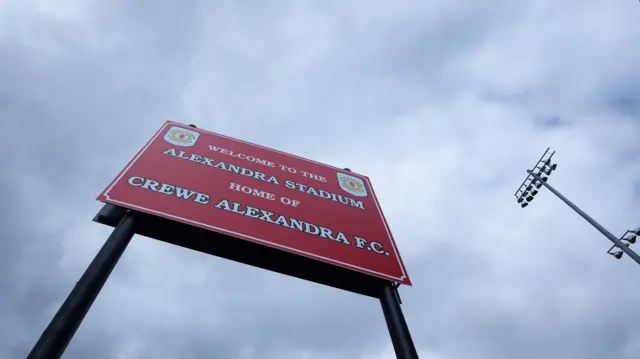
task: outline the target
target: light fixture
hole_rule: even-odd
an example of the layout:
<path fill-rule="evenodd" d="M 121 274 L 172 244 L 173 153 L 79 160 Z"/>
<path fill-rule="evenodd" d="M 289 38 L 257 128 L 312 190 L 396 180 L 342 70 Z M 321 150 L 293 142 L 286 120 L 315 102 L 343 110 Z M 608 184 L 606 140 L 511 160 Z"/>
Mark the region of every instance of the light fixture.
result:
<path fill-rule="evenodd" d="M 551 163 L 551 159 L 549 159 L 544 162 L 545 165 L 549 166 L 549 168 L 553 171 L 555 171 L 557 167 L 558 169 L 558 164 L 556 163 Z"/>
<path fill-rule="evenodd" d="M 624 240 L 632 244 L 635 244 L 637 240 L 637 238 L 635 234 L 630 235 L 632 236 L 622 238 L 622 240 Z"/>
<path fill-rule="evenodd" d="M 621 251 L 615 251 L 617 252 L 609 253 L 617 259 L 621 259 L 623 255 L 623 252 Z"/>
<path fill-rule="evenodd" d="M 557 164 L 551 164 L 550 158 L 545 161 L 545 165 L 550 167 L 551 172 L 552 171 L 556 169 L 557 168 Z"/>
<path fill-rule="evenodd" d="M 542 182 L 541 181 L 537 181 L 535 184 L 535 187 L 539 189 L 542 185 Z"/>
<path fill-rule="evenodd" d="M 543 180 L 541 181 L 547 182 L 548 178 L 549 177 L 544 176 L 540 178 Z"/>
<path fill-rule="evenodd" d="M 518 198 L 517 201 L 518 203 L 522 203 L 524 199 L 523 198 L 522 196 Z"/>
<path fill-rule="evenodd" d="M 640 236 L 640 227 L 638 227 L 632 230 L 630 231 L 633 233 L 639 236 Z"/>
<path fill-rule="evenodd" d="M 533 196 L 537 195 L 539 191 L 535 189 L 534 189 L 530 192 L 532 196 Z"/>
<path fill-rule="evenodd" d="M 548 168 L 543 166 L 541 169 L 541 173 L 545 173 L 547 175 L 551 175 L 552 170 Z"/>
<path fill-rule="evenodd" d="M 522 204 L 521 202 L 521 207 L 524 208 L 528 206 L 528 202 L 523 202 Z"/>
<path fill-rule="evenodd" d="M 526 198 L 527 202 L 531 202 L 534 198 L 535 197 L 529 194 Z"/>

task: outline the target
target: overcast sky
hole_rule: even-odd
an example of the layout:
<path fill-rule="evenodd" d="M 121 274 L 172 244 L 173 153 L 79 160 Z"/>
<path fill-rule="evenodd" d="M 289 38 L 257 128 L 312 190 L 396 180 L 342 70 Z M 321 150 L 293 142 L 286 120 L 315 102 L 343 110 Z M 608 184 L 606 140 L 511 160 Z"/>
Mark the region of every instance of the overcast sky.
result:
<path fill-rule="evenodd" d="M 401 288 L 404 311 L 421 359 L 637 359 L 640 351 L 640 267 L 626 256 L 618 261 L 605 253 L 611 243 L 545 189 L 525 211 L 518 206 L 512 194 L 546 147 L 554 146 L 559 168 L 549 181 L 616 235 L 640 224 L 640 3 L 634 0 L 346 1 L 164 1 L 0 0 L 0 171 L 0 359 L 24 358 L 112 229 L 90 221 L 102 205 L 94 198 L 167 118 L 356 171 L 370 176 L 415 286 Z M 259 359 L 379 359 L 395 357 L 378 301 L 136 236 L 69 346 L 65 359 L 203 358 Z"/>

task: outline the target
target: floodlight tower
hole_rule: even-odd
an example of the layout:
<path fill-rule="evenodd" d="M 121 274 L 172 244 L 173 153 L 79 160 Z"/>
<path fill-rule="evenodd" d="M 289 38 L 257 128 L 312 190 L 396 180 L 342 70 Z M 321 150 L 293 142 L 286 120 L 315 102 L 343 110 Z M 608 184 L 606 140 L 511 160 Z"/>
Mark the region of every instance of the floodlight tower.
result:
<path fill-rule="evenodd" d="M 527 171 L 528 175 L 515 193 L 515 197 L 522 208 L 526 207 L 532 202 L 542 186 L 547 188 L 561 200 L 610 240 L 613 244 L 607 253 L 618 259 L 622 258 L 624 252 L 640 265 L 640 256 L 628 247 L 636 241 L 637 236 L 640 236 L 640 227 L 633 230 L 627 230 L 619 239 L 615 236 L 551 186 L 548 182 L 548 178 L 558 166 L 550 160 L 556 152 L 548 148 L 532 169 Z M 617 246 L 620 250 L 611 252 Z"/>

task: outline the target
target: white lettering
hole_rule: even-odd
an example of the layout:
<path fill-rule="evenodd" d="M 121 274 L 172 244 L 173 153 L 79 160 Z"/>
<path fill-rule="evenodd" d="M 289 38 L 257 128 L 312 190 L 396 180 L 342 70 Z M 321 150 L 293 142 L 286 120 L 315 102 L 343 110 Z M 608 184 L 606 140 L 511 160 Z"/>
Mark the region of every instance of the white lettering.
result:
<path fill-rule="evenodd" d="M 245 215 L 254 218 L 259 218 L 260 211 L 259 210 L 259 209 L 253 207 L 247 206 Z"/>
<path fill-rule="evenodd" d="M 177 155 L 174 149 L 171 148 L 171 149 L 166 150 L 162 152 L 163 154 L 170 155 L 176 157 L 177 157 Z"/>
<path fill-rule="evenodd" d="M 136 176 L 131 176 L 127 181 L 130 185 L 162 194 L 167 195 L 174 195 L 178 198 L 188 200 L 190 199 L 196 203 L 205 204 L 209 204 L 209 196 L 203 193 L 198 192 L 183 188 L 167 183 L 163 183 L 142 177 Z M 191 198 L 195 196 L 195 198 Z"/>
<path fill-rule="evenodd" d="M 229 188 L 233 190 L 241 192 L 270 200 L 275 200 L 275 194 L 268 192 L 260 190 L 246 186 L 240 185 L 235 183 L 231 183 Z"/>
<path fill-rule="evenodd" d="M 272 167 L 274 167 L 274 163 L 273 162 L 262 160 L 257 158 L 256 157 L 255 162 L 265 166 Z"/>
<path fill-rule="evenodd" d="M 159 182 L 147 179 L 143 185 L 142 186 L 143 190 L 144 189 L 155 191 L 157 192 L 158 191 L 157 186 L 161 185 L 160 184 Z"/>
<path fill-rule="evenodd" d="M 356 247 L 360 248 L 364 248 L 367 244 L 367 241 L 365 239 L 355 236 L 354 237 L 356 241 Z"/>
<path fill-rule="evenodd" d="M 221 200 L 213 207 L 260 220 L 304 233 L 327 239 L 340 243 L 350 245 L 343 232 L 339 232 L 334 236 L 335 231 L 325 227 L 293 218 L 289 218 L 283 215 L 279 215 L 274 221 L 275 213 L 255 207 L 243 205 L 237 202 L 230 204 L 228 200 Z"/>
<path fill-rule="evenodd" d="M 260 211 L 262 215 L 261 214 L 260 220 L 266 221 L 271 223 L 275 223 L 274 222 L 271 217 L 271 216 L 275 215 L 273 214 L 275 213 L 264 210 L 261 209 Z"/>
<path fill-rule="evenodd" d="M 304 222 L 290 217 L 291 227 L 296 229 L 300 231 L 304 231 L 303 228 L 303 226 Z"/>
<path fill-rule="evenodd" d="M 289 189 L 294 189 L 307 194 L 323 198 L 339 203 L 363 210 L 365 210 L 363 201 L 359 201 L 329 192 L 324 190 L 320 190 L 306 185 L 289 180 L 285 180 L 284 183 L 285 187 Z"/>
<path fill-rule="evenodd" d="M 343 232 L 338 232 L 335 239 L 336 241 L 340 241 L 344 243 L 345 244 L 351 244 L 347 239 Z"/>
<path fill-rule="evenodd" d="M 286 166 L 282 165 L 279 165 L 279 166 L 284 172 L 285 170 L 291 173 L 296 173 L 297 171 L 296 169 Z"/>
<path fill-rule="evenodd" d="M 370 242 L 370 248 L 375 252 L 379 254 L 384 254 L 388 255 L 388 253 L 387 253 L 383 250 L 382 245 L 376 242 Z"/>
<path fill-rule="evenodd" d="M 213 206 L 216 208 L 222 209 L 224 210 L 231 211 L 231 209 L 227 200 L 223 200 L 221 201 L 215 205 Z"/>
<path fill-rule="evenodd" d="M 173 149 L 169 149 L 162 152 L 164 154 L 171 156 L 188 160 L 215 168 L 222 170 L 239 174 L 245 176 L 250 177 L 274 184 L 279 185 L 279 182 L 275 176 L 271 176 L 267 177 L 267 175 L 261 172 L 231 164 L 227 164 L 223 162 L 217 162 L 210 158 L 193 154 L 189 155 L 182 151 L 178 153 Z M 223 149 L 214 146 L 210 146 L 210 150 L 219 152 L 223 150 Z M 232 155 L 233 155 L 233 151 L 227 151 Z"/>
<path fill-rule="evenodd" d="M 311 173 L 305 171 L 301 171 L 301 172 L 305 178 L 306 177 L 322 182 L 327 182 L 326 178 L 322 176 Z"/>
<path fill-rule="evenodd" d="M 290 227 L 290 226 L 287 222 L 287 218 L 282 215 L 281 215 L 276 219 L 275 223 L 287 227 L 291 228 Z"/>
<path fill-rule="evenodd" d="M 164 183 L 162 183 L 161 187 L 159 190 L 160 193 L 167 194 L 172 194 L 175 189 L 175 187 L 171 185 Z"/>
<path fill-rule="evenodd" d="M 237 158 L 269 167 L 275 167 L 274 163 L 254 156 L 243 153 L 233 153 L 235 152 L 230 150 L 211 145 L 209 145 L 209 149 L 212 151 L 224 154 L 233 157 L 237 157 Z"/>
<path fill-rule="evenodd" d="M 131 185 L 134 186 L 141 186 L 144 181 L 144 178 L 136 176 L 133 176 L 129 178 L 127 182 Z M 139 180 L 139 183 L 134 183 L 135 180 Z"/>
<path fill-rule="evenodd" d="M 197 192 L 186 189 L 184 189 L 179 187 L 177 188 L 176 189 L 176 193 L 177 197 L 185 199 L 188 199 L 193 196 Z"/>
<path fill-rule="evenodd" d="M 333 239 L 332 234 L 333 234 L 331 230 L 327 228 L 323 227 L 320 227 L 320 236 L 324 238 Z"/>
<path fill-rule="evenodd" d="M 207 204 L 210 202 L 210 198 L 208 195 L 200 193 L 197 193 L 197 195 L 193 202 L 196 202 L 202 204 Z"/>

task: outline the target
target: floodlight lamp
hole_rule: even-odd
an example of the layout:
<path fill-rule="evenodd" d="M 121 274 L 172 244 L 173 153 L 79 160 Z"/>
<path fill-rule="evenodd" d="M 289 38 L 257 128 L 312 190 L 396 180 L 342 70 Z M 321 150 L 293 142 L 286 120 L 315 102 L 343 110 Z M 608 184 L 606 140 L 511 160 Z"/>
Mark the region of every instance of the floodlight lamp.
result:
<path fill-rule="evenodd" d="M 524 208 L 528 206 L 528 202 L 523 202 L 522 204 L 521 202 L 521 207 Z"/>
<path fill-rule="evenodd" d="M 526 191 L 531 191 L 532 187 L 532 184 L 530 184 L 526 187 Z"/>
<path fill-rule="evenodd" d="M 545 168 L 542 169 L 542 173 L 543 172 L 547 175 L 551 175 L 552 171 L 550 168 L 543 167 Z"/>
<path fill-rule="evenodd" d="M 635 244 L 637 240 L 637 236 L 635 234 L 631 235 L 632 236 L 621 238 L 624 240 L 632 244 Z"/>
<path fill-rule="evenodd" d="M 549 177 L 544 176 L 540 178 L 543 180 L 541 181 L 547 182 L 548 178 Z"/>
<path fill-rule="evenodd" d="M 531 202 L 534 198 L 534 196 L 530 195 L 529 194 L 526 198 L 527 202 Z"/>
<path fill-rule="evenodd" d="M 640 236 L 640 227 L 638 227 L 632 230 L 630 231 L 633 233 L 639 236 Z"/>
<path fill-rule="evenodd" d="M 551 163 L 550 158 L 548 159 L 543 163 L 547 166 L 549 166 L 552 171 L 556 169 L 557 168 L 557 164 L 553 163 L 553 164 Z"/>
<path fill-rule="evenodd" d="M 542 185 L 542 182 L 538 181 L 539 182 L 536 182 L 535 186 L 538 190 Z"/>
<path fill-rule="evenodd" d="M 518 198 L 517 201 L 518 203 L 522 203 L 523 201 L 523 197 L 522 196 Z"/>
<path fill-rule="evenodd" d="M 617 259 L 621 259 L 623 255 L 623 252 L 621 251 L 615 251 L 617 252 L 609 253 Z"/>
<path fill-rule="evenodd" d="M 535 189 L 534 189 L 529 193 L 533 196 L 537 195 L 539 191 Z"/>

